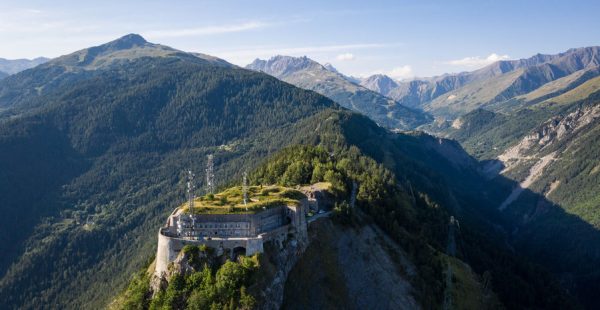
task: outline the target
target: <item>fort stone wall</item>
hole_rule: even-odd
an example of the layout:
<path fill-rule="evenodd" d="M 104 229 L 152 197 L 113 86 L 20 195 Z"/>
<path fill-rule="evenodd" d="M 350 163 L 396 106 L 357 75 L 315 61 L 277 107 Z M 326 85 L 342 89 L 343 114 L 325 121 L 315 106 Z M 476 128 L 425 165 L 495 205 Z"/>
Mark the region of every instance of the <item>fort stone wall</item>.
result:
<path fill-rule="evenodd" d="M 197 214 L 193 216 L 193 230 L 178 230 L 178 227 L 183 227 L 181 221 L 192 221 L 191 216 L 175 211 L 170 215 L 165 226 L 159 229 L 155 273 L 158 277 L 167 272 L 169 264 L 175 260 L 182 248 L 186 245 L 204 245 L 216 249 L 218 255 L 236 248 L 244 248 L 247 256 L 264 252 L 264 242 L 274 242 L 280 245 L 291 235 L 299 242 L 304 243 L 308 242 L 306 215 L 308 211 L 308 199 L 302 199 L 299 205 L 284 205 L 272 208 L 253 214 Z"/>

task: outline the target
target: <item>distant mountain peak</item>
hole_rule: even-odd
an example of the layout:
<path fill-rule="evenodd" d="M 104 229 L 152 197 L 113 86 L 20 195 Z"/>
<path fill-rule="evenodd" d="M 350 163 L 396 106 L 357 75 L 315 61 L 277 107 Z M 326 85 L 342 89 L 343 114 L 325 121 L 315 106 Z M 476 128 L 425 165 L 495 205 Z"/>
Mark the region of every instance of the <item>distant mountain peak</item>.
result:
<path fill-rule="evenodd" d="M 341 73 L 334 67 L 330 63 L 326 63 L 322 66 L 326 69 L 332 72 L 337 73 Z"/>
<path fill-rule="evenodd" d="M 383 74 L 376 74 L 371 76 L 370 76 L 365 79 L 361 81 L 360 85 L 365 87 L 376 92 L 386 95 L 393 89 L 400 85 L 394 80 L 388 76 Z"/>
<path fill-rule="evenodd" d="M 117 50 L 128 49 L 141 46 L 148 44 L 148 42 L 141 36 L 137 34 L 128 34 L 124 36 L 115 40 L 102 45 L 112 50 Z"/>
<path fill-rule="evenodd" d="M 60 65 L 70 67 L 76 67 L 88 69 L 96 69 L 100 67 L 105 67 L 123 61 L 144 57 L 165 57 L 176 54 L 181 51 L 165 46 L 147 42 L 143 37 L 137 34 L 128 34 L 117 39 L 103 44 L 78 51 L 55 59 L 47 63 L 49 65 Z"/>
<path fill-rule="evenodd" d="M 296 57 L 292 56 L 276 55 L 267 60 L 257 59 L 246 67 L 246 68 L 267 73 L 274 76 L 279 77 L 294 73 L 298 71 L 317 66 L 322 67 L 320 64 L 306 56 Z"/>
<path fill-rule="evenodd" d="M 141 43 L 139 44 L 147 43 L 147 42 L 141 35 L 133 33 L 132 33 L 125 35 L 117 40 L 136 42 Z"/>

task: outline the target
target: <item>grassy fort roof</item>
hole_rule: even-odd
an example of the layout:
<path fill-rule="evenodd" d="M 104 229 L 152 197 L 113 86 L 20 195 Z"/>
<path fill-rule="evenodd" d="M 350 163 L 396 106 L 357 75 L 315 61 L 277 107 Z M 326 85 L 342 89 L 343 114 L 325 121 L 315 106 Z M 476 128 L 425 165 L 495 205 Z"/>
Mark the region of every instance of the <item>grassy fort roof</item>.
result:
<path fill-rule="evenodd" d="M 249 186 L 247 193 L 247 203 L 244 204 L 243 190 L 241 186 L 231 187 L 215 195 L 210 194 L 195 198 L 193 204 L 193 212 L 196 214 L 219 214 L 248 213 L 252 214 L 274 207 L 284 205 L 299 205 L 301 200 L 307 197 L 301 192 L 294 189 L 273 185 L 268 186 Z M 181 211 L 189 214 L 189 208 L 188 201 L 180 206 Z"/>

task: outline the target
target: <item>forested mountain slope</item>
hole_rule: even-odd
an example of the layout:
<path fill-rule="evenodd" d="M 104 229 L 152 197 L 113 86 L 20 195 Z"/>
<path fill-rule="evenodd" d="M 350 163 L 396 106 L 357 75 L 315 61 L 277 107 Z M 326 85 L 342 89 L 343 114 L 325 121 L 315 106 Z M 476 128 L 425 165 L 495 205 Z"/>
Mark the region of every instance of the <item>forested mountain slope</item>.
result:
<path fill-rule="evenodd" d="M 181 197 L 180 173 L 189 168 L 200 170 L 208 153 L 216 153 L 218 178 L 223 182 L 260 157 L 289 143 L 294 134 L 290 125 L 318 112 L 336 106 L 330 100 L 311 92 L 301 90 L 263 74 L 212 64 L 195 56 L 169 57 L 140 57 L 119 65 L 87 72 L 69 74 L 76 83 L 59 84 L 50 92 L 13 102 L 15 109 L 34 101 L 29 110 L 18 112 L 19 116 L 0 120 L 1 175 L 0 198 L 3 214 L 1 228 L 3 258 L 0 262 L 0 298 L 7 307 L 36 308 L 41 304 L 77 308 L 103 304 L 111 294 L 111 287 L 123 285 L 131 270 L 137 269 L 147 257 L 136 253 L 152 253 L 155 231 L 163 217 Z M 59 80 L 65 71 L 49 65 L 15 75 L 13 80 L 2 84 L 30 78 L 52 79 L 50 72 L 55 71 Z M 31 85 L 23 82 L 24 90 Z"/>
<path fill-rule="evenodd" d="M 503 204 L 509 212 L 522 217 L 520 234 L 516 234 L 520 242 L 546 244 L 542 249 L 531 248 L 536 255 L 545 253 L 553 257 L 548 263 L 559 273 L 564 273 L 565 281 L 570 283 L 573 277 L 586 279 L 586 283 L 575 283 L 579 288 L 593 292 L 600 288 L 595 284 L 599 276 L 596 270 L 600 263 L 600 256 L 597 252 L 600 242 L 596 233 L 600 227 L 600 180 L 597 173 L 600 165 L 598 150 L 600 135 L 600 97 L 595 95 L 570 110 L 553 117 L 537 126 L 517 143 L 506 150 L 498 157 L 503 163 L 503 174 L 521 182 L 520 187 L 543 195 L 551 202 L 561 206 L 564 211 L 584 221 L 588 225 L 579 225 L 578 230 L 571 227 L 547 210 L 546 206 L 524 195 L 515 197 L 513 203 L 509 200 Z M 577 266 L 575 274 L 567 271 L 564 266 Z M 568 251 L 554 252 L 554 248 L 564 248 Z"/>
<path fill-rule="evenodd" d="M 163 45 L 150 43 L 140 36 L 135 34 L 130 34 L 111 42 L 79 51 L 53 59 L 32 70 L 28 70 L 16 75 L 11 76 L 0 84 L 0 108 L 11 108 L 13 113 L 45 104 L 45 95 L 53 95 L 57 91 L 62 91 L 65 87 L 69 87 L 80 81 L 91 79 L 107 70 L 120 71 L 130 63 L 140 59 L 152 58 L 184 60 L 195 63 L 209 63 L 216 66 L 232 67 L 234 66 L 218 58 L 200 54 L 186 53 Z"/>

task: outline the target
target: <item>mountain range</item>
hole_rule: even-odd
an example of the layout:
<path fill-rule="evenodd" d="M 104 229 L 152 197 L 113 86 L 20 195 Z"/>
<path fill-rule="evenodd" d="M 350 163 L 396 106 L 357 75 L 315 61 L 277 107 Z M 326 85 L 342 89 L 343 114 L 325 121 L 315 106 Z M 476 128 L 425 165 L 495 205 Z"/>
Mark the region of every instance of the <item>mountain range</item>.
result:
<path fill-rule="evenodd" d="M 9 75 L 13 74 L 32 68 L 36 66 L 45 63 L 50 59 L 43 57 L 39 57 L 34 59 L 28 60 L 30 59 L 18 59 L 12 60 L 0 58 L 0 72 Z"/>
<path fill-rule="evenodd" d="M 427 114 L 404 106 L 393 100 L 353 82 L 351 79 L 341 74 L 330 65 L 326 67 L 306 57 L 275 56 L 268 60 L 257 59 L 245 68 L 266 73 L 298 87 L 315 91 L 333 100 L 342 106 L 367 115 L 381 125 L 393 129 L 412 129 L 418 126 L 429 122 L 430 118 Z"/>
<path fill-rule="evenodd" d="M 387 272 L 405 288 L 397 297 L 413 301 L 416 308 L 468 307 L 474 305 L 514 309 L 593 309 L 599 288 L 598 174 L 598 105 L 595 48 L 576 49 L 554 56 L 537 55 L 529 59 L 496 63 L 477 71 L 417 81 L 391 83 L 381 75 L 359 85 L 330 66 L 323 66 L 309 59 L 279 56 L 241 68 L 209 55 L 188 53 L 147 41 L 134 33 L 108 43 L 69 54 L 0 80 L 0 209 L 4 214 L 0 224 L 0 299 L 7 308 L 103 308 L 137 282 L 131 275 L 147 269 L 156 250 L 156 232 L 171 211 L 185 200 L 183 171 L 204 169 L 208 153 L 215 156 L 215 172 L 220 187 L 236 184 L 246 169 L 252 178 L 270 173 L 273 179 L 290 181 L 289 175 L 300 175 L 299 180 L 326 178 L 347 194 L 356 182 L 358 212 L 350 227 L 334 221 L 310 231 L 317 240 L 298 263 L 317 272 L 292 271 L 287 280 L 284 304 L 320 308 L 349 305 L 356 283 L 375 283 L 347 279 L 362 270 L 373 270 L 373 278 Z M 360 255 L 332 255 L 337 248 L 361 250 Z M 384 256 L 395 268 L 370 269 Z M 438 137 L 421 131 L 397 132 L 399 128 L 412 129 L 419 126 Z M 457 104 L 442 100 L 454 94 Z M 362 233 L 373 230 L 376 237 L 365 237 Z M 393 97 L 401 88 L 405 95 Z M 371 258 L 368 248 L 379 254 Z M 492 99 L 480 102 L 470 97 Z M 439 118 L 434 123 L 428 112 Z"/>
<path fill-rule="evenodd" d="M 529 58 L 517 60 L 502 60 L 475 71 L 456 74 L 450 74 L 424 79 L 417 79 L 406 82 L 394 82 L 391 78 L 378 75 L 374 75 L 363 80 L 364 85 L 409 107 L 420 109 L 430 113 L 437 117 L 452 120 L 477 108 L 502 109 L 506 107 L 508 101 L 514 99 L 521 101 L 525 95 L 540 97 L 574 88 L 585 81 L 598 75 L 599 55 L 600 47 L 588 47 L 571 49 L 563 53 L 552 55 L 537 54 Z M 376 83 L 386 83 L 383 88 Z M 539 89 L 537 93 L 532 92 Z"/>

